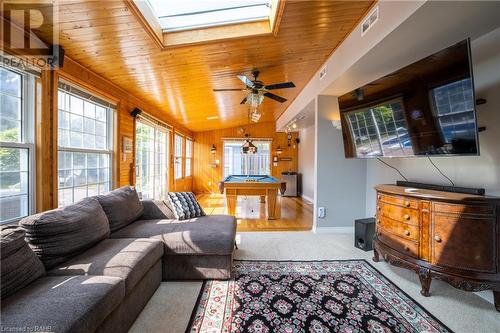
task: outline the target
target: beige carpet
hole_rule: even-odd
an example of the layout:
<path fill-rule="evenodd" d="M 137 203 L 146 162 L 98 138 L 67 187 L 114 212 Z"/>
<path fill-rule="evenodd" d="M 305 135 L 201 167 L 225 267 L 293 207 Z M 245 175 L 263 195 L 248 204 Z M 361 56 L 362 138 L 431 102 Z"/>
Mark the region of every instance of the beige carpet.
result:
<path fill-rule="evenodd" d="M 458 333 L 500 333 L 500 314 L 495 310 L 494 306 L 473 293 L 462 292 L 440 281 L 433 281 L 431 287 L 431 297 L 427 298 L 420 295 L 420 286 L 416 274 L 407 270 L 394 267 L 383 262 L 375 263 L 371 260 L 373 254 L 356 249 L 353 245 L 353 234 L 315 234 L 311 232 L 275 232 L 261 233 L 242 233 L 238 235 L 240 239 L 239 248 L 236 252 L 236 259 L 309 260 L 334 259 L 366 259 L 388 278 L 454 331 Z M 130 331 L 134 333 L 153 332 L 166 332 L 171 333 L 184 332 L 187 325 L 199 291 L 201 287 L 201 282 L 163 282 L 132 327 Z"/>

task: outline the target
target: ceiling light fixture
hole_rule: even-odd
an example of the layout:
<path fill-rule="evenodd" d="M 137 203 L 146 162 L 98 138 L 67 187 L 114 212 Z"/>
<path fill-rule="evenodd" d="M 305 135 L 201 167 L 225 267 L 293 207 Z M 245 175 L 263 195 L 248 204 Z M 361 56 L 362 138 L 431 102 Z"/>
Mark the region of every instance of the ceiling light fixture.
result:
<path fill-rule="evenodd" d="M 244 143 L 241 147 L 241 152 L 244 154 L 253 154 L 257 153 L 257 147 L 253 144 L 251 139 L 248 138 L 249 136 L 250 135 L 246 134 L 247 139 L 246 139 Z"/>

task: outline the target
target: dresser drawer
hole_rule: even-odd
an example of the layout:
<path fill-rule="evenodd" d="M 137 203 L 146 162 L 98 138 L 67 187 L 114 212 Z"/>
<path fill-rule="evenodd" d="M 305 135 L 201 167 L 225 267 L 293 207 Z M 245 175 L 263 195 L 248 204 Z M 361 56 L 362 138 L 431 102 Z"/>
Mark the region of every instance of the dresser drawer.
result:
<path fill-rule="evenodd" d="M 418 259 L 418 254 L 419 248 L 418 243 L 408 240 L 402 238 L 387 232 L 383 229 L 379 229 L 377 232 L 377 237 L 380 242 L 400 252 Z"/>
<path fill-rule="evenodd" d="M 381 216 L 378 220 L 377 228 L 384 232 L 388 232 L 406 239 L 414 241 L 419 241 L 419 227 L 414 225 L 409 224 L 393 220 L 383 216 Z"/>
<path fill-rule="evenodd" d="M 383 216 L 389 218 L 393 220 L 410 224 L 417 225 L 418 227 L 419 221 L 419 211 L 409 208 L 405 208 L 398 206 L 393 205 L 379 202 L 378 208 L 378 215 L 379 217 Z"/>
<path fill-rule="evenodd" d="M 382 193 L 378 193 L 377 198 L 379 202 L 382 202 L 407 208 L 418 209 L 418 201 L 414 199 L 384 194 Z"/>
<path fill-rule="evenodd" d="M 489 205 L 466 205 L 446 203 L 434 202 L 432 206 L 432 210 L 437 213 L 456 214 L 471 214 L 475 215 L 496 216 L 496 210 L 495 206 Z"/>

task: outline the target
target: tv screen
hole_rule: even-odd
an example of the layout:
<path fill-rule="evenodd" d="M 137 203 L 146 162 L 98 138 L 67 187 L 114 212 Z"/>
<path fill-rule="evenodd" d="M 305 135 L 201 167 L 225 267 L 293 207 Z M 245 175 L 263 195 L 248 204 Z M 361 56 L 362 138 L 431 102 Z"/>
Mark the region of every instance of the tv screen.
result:
<path fill-rule="evenodd" d="M 458 43 L 344 95 L 339 98 L 345 154 L 348 158 L 397 157 L 447 155 L 479 155 L 473 79 L 470 61 L 470 47 L 468 39 Z"/>

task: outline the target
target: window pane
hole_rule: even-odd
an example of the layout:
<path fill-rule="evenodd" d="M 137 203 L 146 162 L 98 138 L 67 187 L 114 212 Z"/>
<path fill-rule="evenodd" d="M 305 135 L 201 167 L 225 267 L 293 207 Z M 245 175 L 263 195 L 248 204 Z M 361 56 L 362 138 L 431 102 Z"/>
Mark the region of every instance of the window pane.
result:
<path fill-rule="evenodd" d="M 21 75 L 17 73 L 4 68 L 0 68 L 0 92 L 6 94 L 11 95 L 17 97 L 21 97 Z"/>
<path fill-rule="evenodd" d="M 28 215 L 29 176 L 28 167 L 28 158 L 29 150 L 21 148 L 0 148 L 0 199 L 1 203 L 0 214 L 0 221 L 22 217 Z"/>
<path fill-rule="evenodd" d="M 111 110 L 100 106 L 91 102 L 69 94 L 61 89 L 59 92 L 59 99 L 60 103 L 58 116 L 59 138 L 58 142 L 60 147 L 106 150 L 111 150 L 109 136 L 111 124 L 108 119 L 113 118 L 108 116 Z"/>
<path fill-rule="evenodd" d="M 33 117 L 34 110 L 26 108 L 32 106 L 24 102 L 30 100 L 34 92 L 24 88 L 32 84 L 23 85 L 23 81 L 29 83 L 34 79 L 28 74 L 22 74 L 0 66 L 0 142 L 10 144 L 10 146 L 0 148 L 0 224 L 10 220 L 14 221 L 25 216 L 30 213 L 30 179 L 32 171 L 29 164 L 30 148 L 26 139 L 33 137 L 30 135 L 26 136 L 24 131 L 27 127 L 26 116 Z"/>
<path fill-rule="evenodd" d="M 139 121 L 136 124 L 136 187 L 142 198 L 163 199 L 166 193 L 167 187 L 167 136 L 166 132 Z"/>
<path fill-rule="evenodd" d="M 241 151 L 241 147 L 245 141 L 224 141 L 224 176 L 226 177 L 230 175 L 270 175 L 270 142 L 254 140 L 253 144 L 257 146 L 257 154 L 243 154 Z"/>
<path fill-rule="evenodd" d="M 7 142 L 22 142 L 22 130 L 21 107 L 22 105 L 21 98 L 8 95 L 0 92 L 0 109 L 1 111 L 0 116 L 1 120 L 0 125 L 0 141 Z"/>
<path fill-rule="evenodd" d="M 175 134 L 175 148 L 174 169 L 174 175 L 175 179 L 177 179 L 182 178 L 183 160 L 183 137 L 179 135 Z"/>
<path fill-rule="evenodd" d="M 155 0 L 149 0 L 150 4 L 159 20 L 161 28 L 167 30 L 174 30 L 196 28 L 242 22 L 252 21 L 262 19 L 268 19 L 270 14 L 270 0 L 210 0 L 206 1 L 192 0 L 175 1 Z"/>

